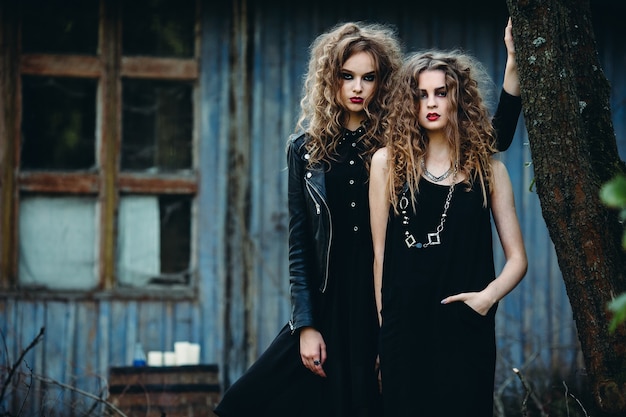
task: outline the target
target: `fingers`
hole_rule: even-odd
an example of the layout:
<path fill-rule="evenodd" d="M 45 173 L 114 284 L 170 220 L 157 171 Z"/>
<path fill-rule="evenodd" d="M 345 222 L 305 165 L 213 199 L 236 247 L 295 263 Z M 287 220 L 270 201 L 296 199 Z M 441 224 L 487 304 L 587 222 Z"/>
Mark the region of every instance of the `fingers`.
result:
<path fill-rule="evenodd" d="M 471 308 L 481 315 L 485 316 L 493 304 L 491 304 L 479 293 L 473 292 L 475 293 L 462 293 L 450 296 L 445 298 L 441 300 L 441 304 L 447 304 L 455 302 L 463 302 Z"/>
<path fill-rule="evenodd" d="M 324 372 L 323 366 L 323 362 L 319 359 L 311 357 L 312 358 L 304 358 L 303 356 L 302 361 L 305 367 L 313 373 L 321 377 L 326 377 L 325 370 Z"/>
<path fill-rule="evenodd" d="M 463 302 L 467 301 L 472 294 L 473 293 L 460 293 L 458 294 L 452 295 L 445 298 L 441 300 L 441 304 L 447 304 L 460 301 Z"/>
<path fill-rule="evenodd" d="M 504 41 L 508 52 L 510 53 L 514 53 L 515 51 L 514 42 L 512 32 L 512 23 L 511 18 L 509 18 L 508 23 L 505 29 Z"/>
<path fill-rule="evenodd" d="M 454 295 L 444 298 L 445 299 L 441 300 L 441 304 L 448 304 L 454 302 L 460 301 L 464 301 L 464 294 L 456 294 L 458 295 Z"/>
<path fill-rule="evenodd" d="M 324 344 L 323 343 L 320 347 L 320 357 L 319 359 L 322 365 L 326 362 L 327 358 L 326 345 Z"/>
<path fill-rule="evenodd" d="M 306 328 L 301 331 L 300 338 L 300 350 L 301 360 L 304 366 L 312 372 L 322 377 L 327 377 L 322 366 L 326 360 L 326 346 L 323 338 L 319 332 L 312 328 Z"/>

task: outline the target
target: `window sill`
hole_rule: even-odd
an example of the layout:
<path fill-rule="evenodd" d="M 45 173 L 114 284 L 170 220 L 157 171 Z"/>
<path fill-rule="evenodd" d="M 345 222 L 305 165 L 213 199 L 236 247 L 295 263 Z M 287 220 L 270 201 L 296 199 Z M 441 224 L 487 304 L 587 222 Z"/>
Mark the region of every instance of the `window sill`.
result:
<path fill-rule="evenodd" d="M 35 300 L 53 300 L 76 301 L 120 300 L 154 300 L 193 301 L 198 299 L 198 290 L 194 287 L 167 287 L 163 286 L 158 288 L 119 288 L 108 290 L 86 291 L 78 291 L 26 288 L 15 290 L 0 290 L 0 299 L 5 299 L 16 298 L 22 300 L 28 299 Z"/>

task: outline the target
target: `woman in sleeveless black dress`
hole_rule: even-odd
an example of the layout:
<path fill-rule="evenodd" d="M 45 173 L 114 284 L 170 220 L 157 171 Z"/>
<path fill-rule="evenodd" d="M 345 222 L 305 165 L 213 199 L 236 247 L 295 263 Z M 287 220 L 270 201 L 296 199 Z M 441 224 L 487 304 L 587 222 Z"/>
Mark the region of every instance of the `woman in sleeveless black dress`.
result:
<path fill-rule="evenodd" d="M 512 189 L 506 168 L 501 162 L 493 159 L 495 135 L 478 89 L 479 67 L 473 58 L 457 51 L 434 51 L 410 56 L 399 73 L 398 89 L 392 96 L 394 105 L 386 132 L 387 146 L 374 155 L 371 168 L 370 203 L 375 261 L 375 284 L 381 324 L 380 337 L 380 354 L 384 415 L 391 417 L 487 417 L 493 415 L 493 392 L 495 361 L 495 314 L 498 302 L 519 283 L 526 271 L 527 261 L 519 224 L 516 216 Z M 492 214 L 506 258 L 504 269 L 496 276 L 494 266 L 490 214 Z"/>

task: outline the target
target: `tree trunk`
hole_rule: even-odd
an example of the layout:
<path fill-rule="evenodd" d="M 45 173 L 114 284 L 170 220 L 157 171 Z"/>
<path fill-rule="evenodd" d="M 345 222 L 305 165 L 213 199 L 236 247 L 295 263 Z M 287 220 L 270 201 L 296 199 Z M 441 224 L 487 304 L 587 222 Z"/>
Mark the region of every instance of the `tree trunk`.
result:
<path fill-rule="evenodd" d="M 623 229 L 615 212 L 604 207 L 599 198 L 599 187 L 619 172 L 626 172 L 625 164 L 619 158 L 609 105 L 610 87 L 601 69 L 592 28 L 589 0 L 506 0 L 512 19 L 526 125 L 529 135 L 536 187 L 544 219 L 553 242 L 571 305 L 586 366 L 589 386 L 597 408 L 606 415 L 626 415 L 626 326 L 621 326 L 614 334 L 608 331 L 610 318 L 606 305 L 613 297 L 626 290 L 626 254 L 621 248 L 620 238 Z"/>

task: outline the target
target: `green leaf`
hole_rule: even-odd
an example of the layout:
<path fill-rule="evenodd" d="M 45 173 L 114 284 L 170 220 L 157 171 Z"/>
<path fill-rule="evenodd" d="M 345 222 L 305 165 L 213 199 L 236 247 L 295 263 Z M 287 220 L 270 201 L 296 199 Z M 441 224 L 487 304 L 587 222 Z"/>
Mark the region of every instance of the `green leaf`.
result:
<path fill-rule="evenodd" d="M 617 327 L 617 326 L 626 321 L 626 293 L 623 293 L 608 303 L 608 308 L 613 314 L 612 320 L 609 325 L 609 329 L 612 333 Z"/>
<path fill-rule="evenodd" d="M 619 175 L 601 186 L 600 193 L 600 197 L 604 204 L 612 208 L 626 208 L 626 176 L 622 175 Z"/>

